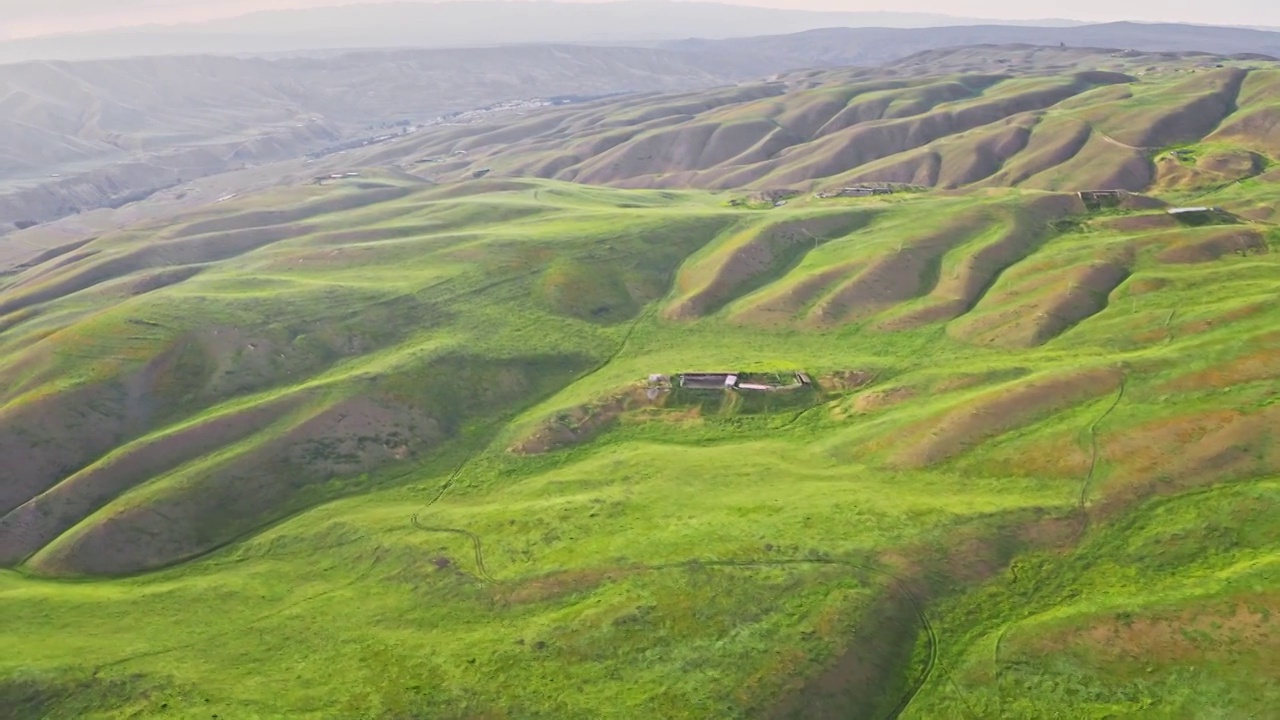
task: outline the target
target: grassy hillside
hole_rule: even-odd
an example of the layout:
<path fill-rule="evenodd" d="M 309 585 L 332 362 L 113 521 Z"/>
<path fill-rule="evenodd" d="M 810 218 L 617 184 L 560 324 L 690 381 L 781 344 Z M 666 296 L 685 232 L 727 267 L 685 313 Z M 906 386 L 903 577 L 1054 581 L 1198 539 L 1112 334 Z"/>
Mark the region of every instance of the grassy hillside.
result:
<path fill-rule="evenodd" d="M 951 75 L 915 69 L 806 73 L 698 94 L 637 96 L 533 114 L 513 123 L 446 127 L 304 166 L 293 178 L 359 167 L 358 176 L 321 184 L 293 181 L 173 215 L 138 209 L 135 222 L 50 249 L 0 280 L 0 643 L 0 717 L 632 718 L 1267 717 L 1276 703 L 1280 336 L 1274 69 L 1125 53 L 1087 69 L 1074 51 L 1046 52 L 1065 65 L 1049 74 L 962 69 L 1016 56 L 940 53 Z M 732 370 L 757 383 L 808 374 L 814 383 L 780 392 L 649 388 L 649 376 Z M 814 191 L 856 182 L 897 183 L 891 195 L 820 198 Z M 1073 189 L 1130 188 L 1114 200 L 1088 201 Z M 1215 210 L 1170 215 L 1179 204 Z"/>
<path fill-rule="evenodd" d="M 693 95 L 629 97 L 489 124 L 454 126 L 421 133 L 368 156 L 368 161 L 397 165 L 436 180 L 455 180 L 482 170 L 496 175 L 549 178 L 629 188 L 736 188 L 824 190 L 855 183 L 878 182 L 943 188 L 1002 187 L 1069 191 L 1100 188 L 1202 192 L 1265 173 L 1273 150 L 1274 62 L 1201 56 L 1016 47 L 934 52 L 882 69 L 794 72 L 764 83 Z"/>
<path fill-rule="evenodd" d="M 347 182 L 285 188 L 55 250 L 0 288 L 0 516 L 0 643 L 0 704 L 13 717 L 424 717 L 447 718 L 727 717 L 1264 716 L 1275 703 L 1276 530 L 1280 354 L 1275 184 L 1256 176 L 1198 198 L 1227 213 L 1184 226 L 1149 199 L 1091 212 L 1075 195 L 1017 188 L 750 204 L 734 194 L 598 188 L 543 180 L 498 179 L 432 187 L 402 175 L 369 173 Z M 812 374 L 818 388 L 790 394 L 643 392 L 648 374 L 717 369 Z M 1003 83 L 958 83 L 917 92 L 992 94 Z M 1032 83 L 1049 94 L 1077 91 L 1073 81 Z"/>

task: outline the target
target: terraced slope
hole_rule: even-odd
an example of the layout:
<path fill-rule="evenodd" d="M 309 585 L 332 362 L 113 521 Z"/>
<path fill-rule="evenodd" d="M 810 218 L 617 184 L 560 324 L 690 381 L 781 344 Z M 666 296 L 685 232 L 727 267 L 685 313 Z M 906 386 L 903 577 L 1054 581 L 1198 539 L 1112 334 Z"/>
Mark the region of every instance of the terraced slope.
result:
<path fill-rule="evenodd" d="M 621 717 L 1053 717 L 1071 713 L 1259 717 L 1275 707 L 1276 477 L 1280 477 L 1277 186 L 1263 173 L 1201 196 L 1223 214 L 1177 221 L 1154 196 L 1091 212 L 1074 194 L 1030 188 L 901 193 L 886 197 L 741 203 L 741 194 L 605 188 L 545 180 L 498 178 L 435 186 L 401 173 L 367 171 L 356 180 L 276 189 L 57 249 L 0 286 L 0 562 L 1 705 L 21 716 L 598 717 L 604 707 Z M 970 94 L 969 109 L 1069 96 L 1081 124 L 1105 123 L 1080 96 L 1116 87 L 1078 76 L 1064 80 L 944 80 L 839 100 L 877 115 L 934 111 L 943 96 Z M 645 393 L 649 374 L 717 369 L 813 375 L 817 387 L 792 393 Z M 1147 106 L 1116 99 L 1116 112 L 1174 118 L 1204 90 L 1266 99 L 1257 72 L 1193 75 L 1185 99 Z M 828 112 L 794 107 L 776 116 L 817 128 Z M 710 107 L 763 91 L 745 87 L 699 101 Z M 1178 163 L 1196 168 L 1215 146 L 1204 142 Z"/>
<path fill-rule="evenodd" d="M 498 124 L 444 128 L 415 136 L 367 158 L 372 162 L 394 164 L 438 180 L 462 179 L 481 171 L 497 175 L 548 178 L 629 188 L 785 188 L 823 190 L 858 183 L 890 183 L 942 188 L 1001 187 L 1070 191 L 1099 188 L 1201 192 L 1265 173 L 1274 144 L 1271 115 L 1278 69 L 1274 62 L 1095 51 L 1014 48 L 985 50 L 983 63 L 967 63 L 962 52 L 938 52 L 885 69 L 796 72 L 768 82 L 691 95 L 639 96 L 565 110 L 542 112 Z M 921 74 L 936 63 L 957 68 L 953 75 Z M 1198 155 L 1175 158 L 1168 151 L 1199 147 Z"/>

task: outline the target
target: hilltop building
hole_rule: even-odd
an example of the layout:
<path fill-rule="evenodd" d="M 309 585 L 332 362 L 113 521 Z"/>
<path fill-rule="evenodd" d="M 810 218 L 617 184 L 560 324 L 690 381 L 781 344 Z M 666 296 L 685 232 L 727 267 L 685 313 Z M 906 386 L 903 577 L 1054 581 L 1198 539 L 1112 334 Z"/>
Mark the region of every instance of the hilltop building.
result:
<path fill-rule="evenodd" d="M 887 187 L 855 186 L 842 188 L 837 191 L 821 192 L 816 196 L 820 198 L 847 197 L 861 197 L 893 194 L 894 189 Z"/>
<path fill-rule="evenodd" d="M 739 374 L 730 372 L 721 373 L 683 373 L 678 376 L 680 387 L 691 389 L 724 389 L 736 386 Z"/>
<path fill-rule="evenodd" d="M 1081 191 L 1077 194 L 1088 210 L 1095 211 L 1105 208 L 1113 208 L 1119 206 L 1124 197 L 1123 191 L 1117 190 L 1094 190 L 1090 191 Z"/>
<path fill-rule="evenodd" d="M 1166 212 L 1182 224 L 1193 226 L 1228 224 L 1236 223 L 1239 219 L 1219 206 L 1194 206 L 1192 207 L 1179 207 L 1169 208 Z"/>
<path fill-rule="evenodd" d="M 803 372 L 795 372 L 793 382 L 785 384 L 748 381 L 749 374 L 738 372 L 723 372 L 717 373 L 699 372 L 697 373 L 683 373 L 676 376 L 681 388 L 700 390 L 723 390 L 730 389 L 766 392 L 784 390 L 794 390 L 813 384 L 810 376 Z"/>

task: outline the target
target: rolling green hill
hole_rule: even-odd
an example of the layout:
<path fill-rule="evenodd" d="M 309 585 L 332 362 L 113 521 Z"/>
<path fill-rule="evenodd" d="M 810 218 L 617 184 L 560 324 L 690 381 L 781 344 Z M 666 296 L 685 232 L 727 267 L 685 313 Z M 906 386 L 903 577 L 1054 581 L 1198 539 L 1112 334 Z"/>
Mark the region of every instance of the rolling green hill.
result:
<path fill-rule="evenodd" d="M 833 189 L 852 183 L 883 182 L 945 188 L 1015 187 L 1042 190 L 1123 189 L 1197 193 L 1268 172 L 1276 147 L 1274 92 L 1280 67 L 1269 61 L 1071 49 L 1011 47 L 933 51 L 882 69 L 796 72 L 770 81 L 697 94 L 624 98 L 482 126 L 447 127 L 421 133 L 377 153 L 376 162 L 395 162 L 438 180 L 456 180 L 483 170 L 495 175 L 540 177 L 632 188 L 758 188 Z M 1173 162 L 1165 152 L 1200 146 L 1195 158 Z"/>
<path fill-rule="evenodd" d="M 494 165 L 493 177 L 438 185 L 370 161 L 357 178 L 281 187 L 53 249 L 0 284 L 0 614 L 0 717 L 630 718 L 1265 717 L 1277 703 L 1280 470 L 1280 232 L 1265 121 L 1274 71 L 1223 67 L 1134 82 L 1109 70 L 1049 77 L 954 76 L 893 80 L 822 74 L 809 89 L 760 86 L 546 113 L 485 134 L 466 127 L 428 153 L 469 150 L 465 163 Z M 918 151 L 939 156 L 938 177 L 887 196 L 823 198 L 750 192 L 756 183 L 817 186 L 913 164 Z M 687 371 L 811 375 L 814 384 L 791 391 L 647 391 L 647 377 Z M 1151 172 L 1113 203 L 1086 203 L 1075 193 L 1139 164 Z M 1055 144 L 1076 139 L 1106 146 L 1065 158 Z M 1217 211 L 1170 215 L 1167 206 L 1193 201 Z M 812 139 L 774 148 L 767 139 L 784 130 Z M 557 172 L 521 171 L 538 156 Z"/>

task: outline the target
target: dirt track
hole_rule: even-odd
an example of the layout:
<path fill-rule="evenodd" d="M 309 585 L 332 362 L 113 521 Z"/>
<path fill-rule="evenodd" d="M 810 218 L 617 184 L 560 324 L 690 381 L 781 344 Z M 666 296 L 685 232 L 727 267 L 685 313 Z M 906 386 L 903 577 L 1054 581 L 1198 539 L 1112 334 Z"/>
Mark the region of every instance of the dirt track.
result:
<path fill-rule="evenodd" d="M 1078 542 L 1087 530 L 1091 521 L 1087 508 L 1088 496 L 1096 470 L 1100 454 L 1100 450 L 1097 438 L 1097 427 L 1110 416 L 1123 399 L 1127 386 L 1127 373 L 1121 371 L 1118 391 L 1112 403 L 1089 426 L 1087 430 L 1089 437 L 1091 457 L 1088 470 L 1081 484 L 1078 502 L 1077 513 L 1080 519 L 1072 543 Z M 1002 704 L 1004 695 L 999 691 L 1001 671 L 999 656 L 1001 644 L 1012 624 L 1002 626 L 996 638 L 993 649 L 994 683 L 997 689 L 997 698 Z M 1016 569 L 1011 568 L 1014 581 L 1017 581 Z M 1038 588 L 1033 588 L 1032 593 L 1033 597 Z"/>
<path fill-rule="evenodd" d="M 749 559 L 713 559 L 694 558 L 683 561 L 653 564 L 633 564 L 621 569 L 625 574 L 706 568 L 755 569 L 775 567 L 816 566 L 832 566 L 843 567 L 856 572 L 877 575 L 885 578 L 918 619 L 928 647 L 927 662 L 920 675 L 912 684 L 909 690 L 885 716 L 885 720 L 896 720 L 929 680 L 938 664 L 939 640 L 921 600 L 904 579 L 880 567 L 834 558 L 799 558 L 775 560 Z M 489 570 L 485 559 L 482 539 L 475 532 L 462 528 L 426 526 L 420 519 L 423 514 L 442 499 L 455 484 L 469 462 L 469 457 L 453 471 L 433 497 L 418 511 L 410 517 L 410 526 L 423 532 L 459 535 L 467 538 L 472 546 L 478 579 L 490 585 L 498 585 L 508 582 L 495 577 Z"/>

